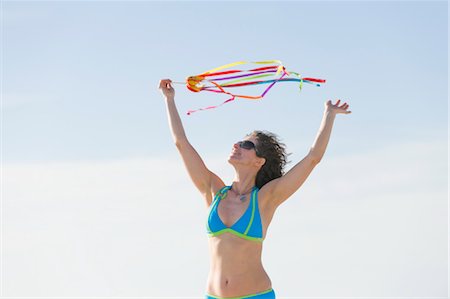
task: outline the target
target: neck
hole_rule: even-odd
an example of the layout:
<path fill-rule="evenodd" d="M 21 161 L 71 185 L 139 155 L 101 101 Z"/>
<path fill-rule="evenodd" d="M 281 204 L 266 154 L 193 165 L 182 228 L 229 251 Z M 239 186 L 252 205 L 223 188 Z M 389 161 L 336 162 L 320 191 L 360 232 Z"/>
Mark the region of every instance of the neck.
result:
<path fill-rule="evenodd" d="M 256 180 L 256 173 L 248 171 L 242 170 L 240 171 L 236 170 L 235 177 L 232 186 L 233 190 L 239 194 L 245 194 L 251 191 L 251 189 L 255 186 Z"/>

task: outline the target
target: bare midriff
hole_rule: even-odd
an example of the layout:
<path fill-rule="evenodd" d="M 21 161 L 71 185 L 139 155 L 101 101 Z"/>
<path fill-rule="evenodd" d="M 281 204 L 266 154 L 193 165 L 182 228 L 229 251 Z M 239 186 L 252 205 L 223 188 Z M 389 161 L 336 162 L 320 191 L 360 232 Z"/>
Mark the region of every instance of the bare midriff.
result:
<path fill-rule="evenodd" d="M 206 290 L 208 294 L 223 297 L 235 297 L 249 295 L 264 291 L 271 288 L 271 281 L 263 267 L 261 259 L 262 251 L 262 243 L 244 239 L 227 232 L 218 236 L 208 238 L 211 261 L 210 271 L 208 277 Z"/>

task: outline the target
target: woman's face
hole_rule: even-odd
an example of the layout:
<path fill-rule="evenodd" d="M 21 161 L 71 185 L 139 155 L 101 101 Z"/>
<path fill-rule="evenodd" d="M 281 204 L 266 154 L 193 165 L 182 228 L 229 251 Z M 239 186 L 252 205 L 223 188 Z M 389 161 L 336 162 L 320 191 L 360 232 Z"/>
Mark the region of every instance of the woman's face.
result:
<path fill-rule="evenodd" d="M 232 164 L 239 164 L 252 165 L 259 161 L 261 158 L 256 155 L 256 149 L 254 148 L 244 148 L 239 145 L 239 142 L 235 142 L 233 146 L 228 161 Z M 258 142 L 256 137 L 254 136 L 247 136 L 241 141 L 251 141 L 256 147 L 257 149 L 258 145 Z M 246 145 L 245 143 L 244 146 Z"/>

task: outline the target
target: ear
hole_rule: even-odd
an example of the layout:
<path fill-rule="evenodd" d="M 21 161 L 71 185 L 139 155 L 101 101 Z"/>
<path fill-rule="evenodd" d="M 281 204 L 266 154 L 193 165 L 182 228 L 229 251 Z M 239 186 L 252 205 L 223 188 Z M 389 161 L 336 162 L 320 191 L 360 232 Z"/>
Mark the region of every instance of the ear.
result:
<path fill-rule="evenodd" d="M 256 162 L 258 167 L 262 167 L 266 162 L 266 159 L 261 157 L 257 157 L 257 161 Z"/>

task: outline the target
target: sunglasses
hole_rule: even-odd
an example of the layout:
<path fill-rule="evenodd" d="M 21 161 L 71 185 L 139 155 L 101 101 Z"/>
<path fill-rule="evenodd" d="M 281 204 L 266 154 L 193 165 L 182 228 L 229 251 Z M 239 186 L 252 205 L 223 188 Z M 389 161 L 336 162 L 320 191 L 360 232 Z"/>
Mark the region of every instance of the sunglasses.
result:
<path fill-rule="evenodd" d="M 256 146 L 253 142 L 248 140 L 243 140 L 245 141 L 240 141 L 235 144 L 237 144 L 240 146 L 238 147 L 248 150 L 254 149 L 257 155 L 258 153 L 256 147 Z"/>

